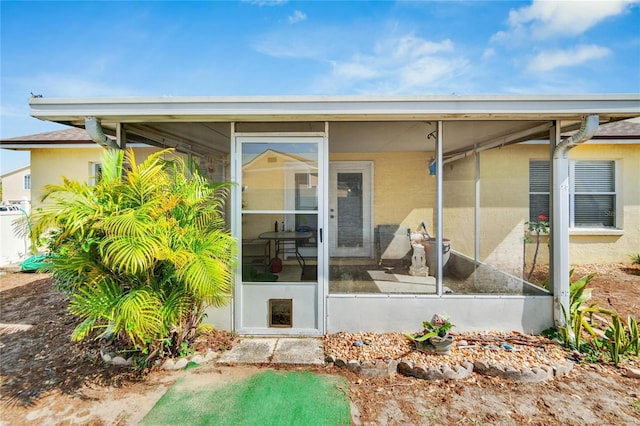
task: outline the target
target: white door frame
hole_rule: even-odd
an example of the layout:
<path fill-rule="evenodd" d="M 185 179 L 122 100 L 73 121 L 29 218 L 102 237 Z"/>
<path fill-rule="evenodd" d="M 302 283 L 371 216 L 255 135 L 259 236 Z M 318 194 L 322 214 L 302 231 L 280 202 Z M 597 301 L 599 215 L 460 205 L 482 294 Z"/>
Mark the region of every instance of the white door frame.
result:
<path fill-rule="evenodd" d="M 325 251 L 322 239 L 318 239 L 317 259 L 318 267 L 317 281 L 287 283 L 286 282 L 242 284 L 242 248 L 240 243 L 239 263 L 236 269 L 234 298 L 233 327 L 240 334 L 263 335 L 322 335 L 325 329 L 325 309 L 326 285 L 324 281 L 325 262 L 324 255 Z M 326 210 L 326 172 L 328 168 L 326 164 L 327 140 L 326 133 L 242 133 L 232 132 L 233 147 L 232 152 L 232 180 L 238 184 L 233 186 L 232 232 L 238 241 L 242 241 L 242 144 L 246 143 L 272 141 L 276 143 L 318 143 L 318 172 L 320 178 L 318 184 L 318 229 L 321 236 L 325 226 L 323 215 Z M 269 298 L 294 298 L 294 325 L 296 318 L 296 306 L 309 300 L 310 291 L 314 294 L 315 327 L 273 328 L 245 324 L 243 310 L 262 309 Z M 252 210 L 252 213 L 275 213 L 267 210 Z M 294 214 L 299 212 L 293 210 L 286 213 Z M 245 295 L 249 295 L 248 299 L 244 300 Z M 296 301 L 296 297 L 302 298 Z"/>
<path fill-rule="evenodd" d="M 329 226 L 329 244 L 330 256 L 335 257 L 365 257 L 372 258 L 374 253 L 373 210 L 374 206 L 373 199 L 374 188 L 373 171 L 373 161 L 331 161 L 329 165 L 329 214 L 327 218 Z M 359 248 L 345 248 L 337 247 L 337 217 L 333 217 L 337 215 L 337 172 L 362 172 L 363 178 L 363 247 Z"/>

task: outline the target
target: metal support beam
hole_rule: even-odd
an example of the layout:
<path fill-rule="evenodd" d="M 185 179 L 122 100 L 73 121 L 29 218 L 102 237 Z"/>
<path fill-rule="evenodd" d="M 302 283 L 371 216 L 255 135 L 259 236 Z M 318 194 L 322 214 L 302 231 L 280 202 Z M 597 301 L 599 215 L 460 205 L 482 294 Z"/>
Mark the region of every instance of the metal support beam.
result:
<path fill-rule="evenodd" d="M 480 168 L 480 152 L 475 152 L 475 183 L 474 200 L 475 204 L 474 211 L 474 267 L 477 265 L 480 259 L 480 237 L 481 215 L 480 204 L 481 198 L 481 191 Z"/>
<path fill-rule="evenodd" d="M 127 143 L 127 136 L 125 128 L 125 125 L 122 123 L 117 123 L 116 126 L 116 143 L 119 145 L 120 149 L 126 149 Z"/>
<path fill-rule="evenodd" d="M 437 295 L 442 297 L 443 293 L 443 243 L 443 122 L 438 120 L 437 125 L 436 156 L 436 236 L 435 240 L 436 260 L 436 269 Z"/>
<path fill-rule="evenodd" d="M 486 139 L 478 141 L 475 143 L 473 148 L 447 157 L 444 161 L 446 163 L 454 162 L 454 161 L 465 158 L 472 154 L 492 149 L 498 147 L 525 141 L 530 140 L 536 135 L 542 134 L 548 130 L 551 124 L 547 123 L 543 123 L 528 129 L 514 132 L 509 132 L 500 136 L 492 136 Z"/>
<path fill-rule="evenodd" d="M 549 131 L 549 154 L 550 164 L 552 164 L 554 152 L 561 140 L 561 126 L 559 121 L 553 121 L 552 126 Z M 549 231 L 549 242 L 548 246 L 549 250 L 549 291 L 553 294 L 555 294 L 554 272 L 554 254 L 553 256 L 554 248 L 552 243 L 553 241 L 553 227 L 551 224 Z M 554 210 L 553 195 L 553 186 L 554 182 L 553 167 L 549 167 L 549 211 L 551 216 Z M 552 221 L 552 217 L 548 218 L 550 225 Z"/>

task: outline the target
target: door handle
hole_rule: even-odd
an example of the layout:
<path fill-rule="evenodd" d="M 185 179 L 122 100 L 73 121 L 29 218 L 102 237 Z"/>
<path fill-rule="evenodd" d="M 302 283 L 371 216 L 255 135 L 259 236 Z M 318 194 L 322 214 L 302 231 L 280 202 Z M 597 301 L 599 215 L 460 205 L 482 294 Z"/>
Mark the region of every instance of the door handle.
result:
<path fill-rule="evenodd" d="M 320 243 L 324 242 L 323 241 L 323 230 L 321 227 L 319 230 L 319 235 Z"/>

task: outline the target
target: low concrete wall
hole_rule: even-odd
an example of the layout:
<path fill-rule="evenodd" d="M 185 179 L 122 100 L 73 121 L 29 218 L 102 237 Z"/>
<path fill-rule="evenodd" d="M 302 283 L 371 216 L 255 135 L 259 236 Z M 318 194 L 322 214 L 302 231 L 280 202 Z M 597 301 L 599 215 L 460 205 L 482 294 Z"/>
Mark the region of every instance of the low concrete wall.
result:
<path fill-rule="evenodd" d="M 10 264 L 19 262 L 28 256 L 30 244 L 28 237 L 19 237 L 14 226 L 14 221 L 25 218 L 25 214 L 20 211 L 8 211 L 6 212 L 0 212 L 0 266 L 4 266 Z"/>
<path fill-rule="evenodd" d="M 393 332 L 414 331 L 421 328 L 422 321 L 430 320 L 435 313 L 447 315 L 455 326 L 455 331 L 479 331 L 484 330 L 529 332 L 537 333 L 553 325 L 553 296 L 501 296 L 497 295 L 451 296 L 371 295 L 329 295 L 327 302 L 327 333 L 334 333 L 342 331 L 353 332 L 371 331 L 376 332 Z"/>

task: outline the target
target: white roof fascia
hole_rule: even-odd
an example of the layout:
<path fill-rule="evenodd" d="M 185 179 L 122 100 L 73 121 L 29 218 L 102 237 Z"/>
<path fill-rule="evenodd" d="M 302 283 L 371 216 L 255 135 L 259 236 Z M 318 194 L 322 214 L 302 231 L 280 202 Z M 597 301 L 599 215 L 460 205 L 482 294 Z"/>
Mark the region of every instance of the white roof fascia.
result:
<path fill-rule="evenodd" d="M 29 150 L 33 149 L 66 148 L 98 148 L 102 149 L 104 148 L 94 143 L 69 144 L 59 143 L 42 144 L 34 143 L 26 143 L 22 144 L 1 144 L 0 149 Z M 126 148 L 153 148 L 153 146 L 151 145 L 140 143 L 128 143 Z"/>
<path fill-rule="evenodd" d="M 220 121 L 345 120 L 404 120 L 519 119 L 536 120 L 574 118 L 586 114 L 597 114 L 619 118 L 640 117 L 640 94 L 583 94 L 579 95 L 493 95 L 465 96 L 457 95 L 409 96 L 281 97 L 142 97 L 120 98 L 30 98 L 31 116 L 52 121 L 74 121 L 89 115 L 119 122 L 162 121 Z"/>
<path fill-rule="evenodd" d="M 18 173 L 22 171 L 30 169 L 30 164 L 29 164 L 22 166 L 6 172 L 1 175 L 0 176 L 4 178 L 5 177 L 13 174 Z"/>

